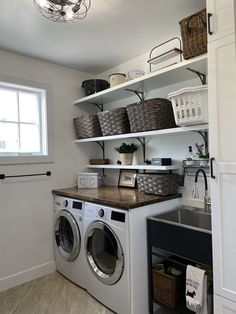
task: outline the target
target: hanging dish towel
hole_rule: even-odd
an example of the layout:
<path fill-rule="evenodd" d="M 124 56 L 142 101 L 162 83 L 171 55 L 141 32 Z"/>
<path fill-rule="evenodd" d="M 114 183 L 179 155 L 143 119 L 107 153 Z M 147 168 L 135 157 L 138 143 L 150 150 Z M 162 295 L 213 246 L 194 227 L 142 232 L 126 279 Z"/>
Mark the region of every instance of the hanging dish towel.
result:
<path fill-rule="evenodd" d="M 205 274 L 205 270 L 203 270 L 189 265 L 187 266 L 186 275 L 186 307 L 192 311 L 198 313 L 207 314 L 207 277 Z"/>

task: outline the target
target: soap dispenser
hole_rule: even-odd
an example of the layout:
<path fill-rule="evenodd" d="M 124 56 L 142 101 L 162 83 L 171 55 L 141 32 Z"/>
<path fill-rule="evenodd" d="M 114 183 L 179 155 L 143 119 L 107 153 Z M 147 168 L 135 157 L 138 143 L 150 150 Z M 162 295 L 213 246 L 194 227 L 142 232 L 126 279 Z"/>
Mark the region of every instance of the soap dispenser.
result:
<path fill-rule="evenodd" d="M 189 166 L 193 165 L 194 155 L 192 151 L 192 146 L 189 146 L 188 149 L 189 149 L 188 153 L 186 157 L 186 165 Z"/>

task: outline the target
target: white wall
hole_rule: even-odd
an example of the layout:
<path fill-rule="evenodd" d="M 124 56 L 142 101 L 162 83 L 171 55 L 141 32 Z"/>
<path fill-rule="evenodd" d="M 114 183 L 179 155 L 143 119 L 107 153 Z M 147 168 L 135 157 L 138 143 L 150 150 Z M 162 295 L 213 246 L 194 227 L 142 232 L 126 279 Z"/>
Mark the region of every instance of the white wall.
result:
<path fill-rule="evenodd" d="M 36 177 L 29 179 L 8 179 L 0 181 L 0 268 L 0 291 L 6 289 L 54 270 L 55 268 L 53 252 L 53 208 L 52 189 L 69 187 L 74 185 L 75 179 L 75 171 L 84 170 L 84 166 L 88 161 L 93 149 L 92 145 L 79 147 L 74 142 L 75 136 L 72 121 L 82 110 L 72 105 L 72 101 L 82 96 L 81 81 L 92 76 L 88 74 L 53 64 L 7 52 L 0 50 L 0 76 L 5 75 L 31 81 L 49 84 L 51 90 L 52 98 L 49 104 L 52 115 L 49 122 L 52 126 L 54 162 L 46 164 L 0 165 L 0 172 L 9 175 L 35 173 L 40 173 L 49 170 L 53 173 L 51 177 Z"/>

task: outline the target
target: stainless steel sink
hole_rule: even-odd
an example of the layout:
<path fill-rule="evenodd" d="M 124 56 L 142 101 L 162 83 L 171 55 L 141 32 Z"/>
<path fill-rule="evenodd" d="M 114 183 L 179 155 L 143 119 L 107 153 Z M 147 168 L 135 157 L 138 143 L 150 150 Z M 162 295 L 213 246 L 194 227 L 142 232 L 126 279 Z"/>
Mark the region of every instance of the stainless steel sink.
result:
<path fill-rule="evenodd" d="M 152 217 L 153 219 L 166 222 L 166 223 L 170 223 L 180 225 L 187 228 L 195 228 L 203 232 L 207 232 L 211 233 L 211 214 L 203 212 L 203 209 L 201 209 L 190 207 L 183 206 L 183 207 L 178 208 L 166 213 L 153 216 Z"/>
<path fill-rule="evenodd" d="M 184 207 L 176 208 L 166 213 L 149 216 L 147 220 L 148 232 L 148 237 L 153 239 L 154 246 L 160 249 L 195 262 L 206 265 L 212 265 L 212 246 L 211 223 L 211 215 L 208 213 L 204 213 L 203 210 L 191 207 L 182 206 Z"/>

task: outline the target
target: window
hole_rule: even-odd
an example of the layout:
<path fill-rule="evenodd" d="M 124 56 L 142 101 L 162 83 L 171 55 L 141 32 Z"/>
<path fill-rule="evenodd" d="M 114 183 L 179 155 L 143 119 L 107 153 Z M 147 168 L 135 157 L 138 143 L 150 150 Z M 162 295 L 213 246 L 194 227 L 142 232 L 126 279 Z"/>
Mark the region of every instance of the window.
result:
<path fill-rule="evenodd" d="M 46 156 L 48 153 L 47 134 L 46 111 L 46 90 L 37 88 L 0 82 L 0 157 L 19 156 Z"/>

